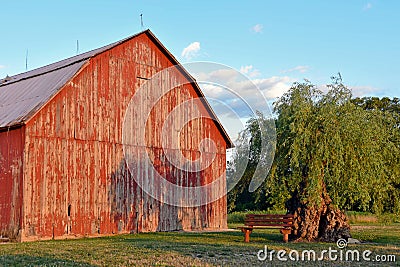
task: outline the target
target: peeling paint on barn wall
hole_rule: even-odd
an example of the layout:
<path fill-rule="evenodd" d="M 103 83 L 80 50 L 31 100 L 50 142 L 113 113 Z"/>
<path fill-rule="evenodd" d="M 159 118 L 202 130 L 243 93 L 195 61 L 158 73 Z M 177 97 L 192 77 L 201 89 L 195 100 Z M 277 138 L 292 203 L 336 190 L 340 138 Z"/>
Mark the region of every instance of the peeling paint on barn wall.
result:
<path fill-rule="evenodd" d="M 13 129 L 8 129 L 0 132 L 0 212 L 0 236 L 8 237 L 12 239 L 18 239 L 22 219 L 21 215 L 22 203 L 22 181 L 23 151 L 24 127 Z"/>
<path fill-rule="evenodd" d="M 195 120 L 182 130 L 181 148 L 188 158 L 196 158 L 199 153 L 198 142 L 206 137 L 214 140 L 218 148 L 215 159 L 207 169 L 197 173 L 188 173 L 173 167 L 164 159 L 165 149 L 161 144 L 162 137 L 159 130 L 168 113 L 177 105 L 188 99 L 198 97 L 193 85 L 189 84 L 170 91 L 154 108 L 145 129 L 147 135 L 146 146 L 137 148 L 137 166 L 134 171 L 129 172 L 123 157 L 122 132 L 122 124 L 126 109 L 136 89 L 157 72 L 173 64 L 145 34 L 132 39 L 94 57 L 82 69 L 62 90 L 27 123 L 26 128 L 23 162 L 23 211 L 21 240 L 26 240 L 89 235 L 135 232 L 226 228 L 226 207 L 225 186 L 220 188 L 221 192 L 212 192 L 224 196 L 215 202 L 198 207 L 184 208 L 167 205 L 146 195 L 136 183 L 133 176 L 152 182 L 152 172 L 139 160 L 144 152 L 151 155 L 156 170 L 175 183 L 189 185 L 210 183 L 214 177 L 224 176 L 226 141 L 217 127 L 215 122 L 209 119 Z M 204 106 L 199 106 L 199 112 L 208 113 Z M 183 74 L 178 77 L 169 77 L 169 79 L 186 79 Z M 167 79 L 164 86 L 169 86 Z M 143 99 L 144 105 L 148 99 Z"/>

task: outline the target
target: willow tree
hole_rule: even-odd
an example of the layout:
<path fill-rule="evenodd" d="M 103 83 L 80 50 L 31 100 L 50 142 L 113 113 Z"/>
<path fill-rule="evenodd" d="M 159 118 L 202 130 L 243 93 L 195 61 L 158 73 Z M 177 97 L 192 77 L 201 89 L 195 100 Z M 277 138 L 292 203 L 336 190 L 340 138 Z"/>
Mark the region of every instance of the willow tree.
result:
<path fill-rule="evenodd" d="M 291 239 L 334 241 L 340 238 L 350 237 L 350 228 L 348 220 L 341 208 L 358 206 L 362 210 L 369 210 L 378 211 L 383 209 L 384 199 L 390 198 L 390 194 L 393 190 L 392 184 L 398 183 L 399 171 L 399 144 L 392 140 L 393 123 L 389 117 L 383 115 L 381 111 L 369 112 L 351 103 L 351 92 L 341 83 L 341 79 L 335 78 L 332 84 L 327 86 L 329 90 L 325 95 L 308 81 L 301 83 L 295 83 L 275 104 L 274 109 L 278 115 L 277 122 L 277 150 L 272 173 L 268 182 L 277 183 L 287 189 L 290 197 L 286 204 L 287 211 L 295 215 L 294 231 Z"/>
<path fill-rule="evenodd" d="M 267 157 L 261 155 L 261 138 L 270 136 L 261 132 L 271 132 L 272 120 L 259 114 L 257 118 L 250 119 L 240 137 L 227 180 L 236 182 L 235 171 L 247 164 L 246 169 L 241 179 L 229 194 L 230 208 L 245 207 L 264 209 L 269 207 L 280 208 L 284 207 L 295 216 L 295 230 L 290 238 L 301 240 L 315 240 L 332 241 L 350 236 L 350 226 L 343 210 L 369 211 L 374 213 L 387 212 L 400 213 L 400 141 L 399 110 L 395 108 L 365 108 L 360 101 L 351 100 L 351 91 L 343 85 L 340 78 L 334 78 L 326 93 L 321 92 L 311 82 L 295 83 L 274 105 L 276 116 L 276 139 L 266 140 L 271 148 L 276 146 L 275 157 L 269 174 L 265 177 L 265 183 L 252 194 L 247 191 L 255 174 L 256 167 L 269 161 L 274 153 L 267 153 Z M 397 105 L 398 101 L 394 98 L 393 102 Z"/>

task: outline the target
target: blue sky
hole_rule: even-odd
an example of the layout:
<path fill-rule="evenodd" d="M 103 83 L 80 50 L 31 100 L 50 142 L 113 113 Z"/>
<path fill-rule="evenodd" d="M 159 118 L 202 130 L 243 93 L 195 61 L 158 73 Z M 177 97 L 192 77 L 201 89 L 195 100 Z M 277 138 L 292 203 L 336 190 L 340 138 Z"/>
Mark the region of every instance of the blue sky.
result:
<path fill-rule="evenodd" d="M 150 28 L 161 41 L 181 62 L 208 61 L 225 64 L 243 72 L 259 86 L 267 99 L 274 99 L 285 91 L 293 81 L 306 78 L 319 85 L 328 83 L 332 75 L 341 72 L 345 84 L 353 88 L 353 94 L 359 96 L 400 96 L 398 77 L 400 73 L 400 15 L 400 1 L 355 0 L 349 1 L 148 1 L 79 1 L 75 0 L 51 1 L 2 1 L 0 21 L 1 26 L 0 49 L 0 78 L 25 71 L 25 55 L 28 48 L 28 70 L 76 55 L 76 43 L 78 39 L 81 53 L 124 38 L 142 30 L 139 15 L 143 14 L 144 28 Z"/>

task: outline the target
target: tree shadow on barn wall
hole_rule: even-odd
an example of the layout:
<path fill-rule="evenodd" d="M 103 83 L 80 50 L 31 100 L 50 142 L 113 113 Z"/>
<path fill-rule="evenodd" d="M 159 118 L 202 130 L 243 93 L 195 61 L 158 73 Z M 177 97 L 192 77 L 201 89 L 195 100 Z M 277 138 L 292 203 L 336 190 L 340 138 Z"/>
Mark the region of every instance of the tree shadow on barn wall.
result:
<path fill-rule="evenodd" d="M 172 192 L 163 192 L 165 189 L 156 184 L 157 179 L 152 178 L 154 170 L 162 177 L 172 183 L 187 186 L 199 184 L 204 180 L 204 174 L 200 172 L 191 172 L 180 169 L 174 166 L 165 155 L 163 149 L 152 148 L 150 154 L 152 162 L 151 166 L 140 158 L 140 152 L 135 159 L 121 160 L 116 171 L 112 172 L 108 179 L 108 205 L 112 224 L 117 232 L 129 232 L 133 233 L 146 232 L 152 232 L 177 231 L 185 229 L 200 230 L 209 227 L 209 223 L 207 219 L 207 212 L 206 206 L 184 208 L 167 204 L 154 198 L 142 190 L 138 183 L 149 183 L 165 197 L 175 197 Z M 150 167 L 155 169 L 150 172 Z M 212 212 L 209 207 L 208 212 Z"/>
<path fill-rule="evenodd" d="M 173 231 L 182 229 L 182 223 L 179 218 L 179 208 L 165 204 L 154 198 L 148 194 L 138 185 L 138 181 L 152 183 L 151 173 L 143 160 L 129 160 L 129 169 L 125 158 L 119 164 L 117 169 L 108 176 L 108 187 L 107 198 L 110 216 L 110 222 L 115 230 L 114 233 L 125 232 L 136 233 L 154 231 Z M 152 165 L 158 172 L 160 167 L 157 163 Z M 167 174 L 168 177 L 173 177 L 172 171 Z M 167 169 L 163 165 L 164 170 Z"/>

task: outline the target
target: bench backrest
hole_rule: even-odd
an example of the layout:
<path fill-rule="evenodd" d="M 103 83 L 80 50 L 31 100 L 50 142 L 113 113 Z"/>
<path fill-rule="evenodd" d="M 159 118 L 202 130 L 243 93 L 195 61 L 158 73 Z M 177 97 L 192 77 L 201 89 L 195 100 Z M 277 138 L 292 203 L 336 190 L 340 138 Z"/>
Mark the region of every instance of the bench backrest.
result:
<path fill-rule="evenodd" d="M 245 218 L 245 225 L 248 226 L 261 226 L 282 227 L 292 227 L 293 221 L 294 216 L 290 214 L 286 215 L 272 214 L 247 214 Z"/>

